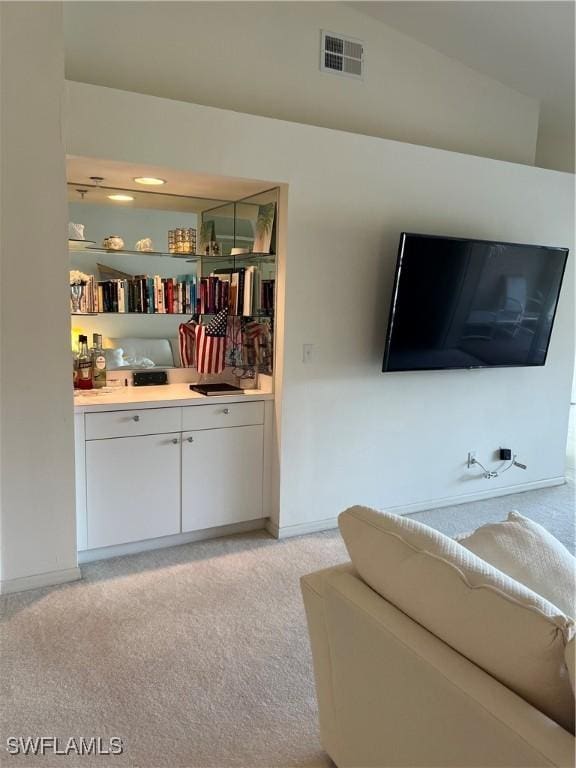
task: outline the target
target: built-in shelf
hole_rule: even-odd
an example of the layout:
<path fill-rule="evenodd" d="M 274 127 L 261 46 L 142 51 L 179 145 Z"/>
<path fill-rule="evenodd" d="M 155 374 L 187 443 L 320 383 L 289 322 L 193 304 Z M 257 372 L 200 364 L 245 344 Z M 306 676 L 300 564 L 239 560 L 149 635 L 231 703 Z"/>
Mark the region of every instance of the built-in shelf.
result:
<path fill-rule="evenodd" d="M 211 312 L 199 313 L 191 312 L 181 313 L 135 312 L 70 312 L 71 316 L 78 317 L 84 316 L 85 317 L 105 315 L 115 317 L 120 316 L 157 317 L 190 317 L 194 315 L 200 314 L 205 317 L 209 316 L 213 316 L 217 313 Z M 258 318 L 268 318 L 273 316 L 273 310 L 257 312 L 250 315 L 228 314 L 228 317 Z"/>
<path fill-rule="evenodd" d="M 215 262 L 219 261 L 228 262 L 232 261 L 236 262 L 247 261 L 255 261 L 261 263 L 274 263 L 276 258 L 275 254 L 250 252 L 246 254 L 226 255 L 196 255 L 194 259 L 198 260 L 199 258 Z"/>
<path fill-rule="evenodd" d="M 140 256 L 161 257 L 196 260 L 198 259 L 198 254 L 186 253 L 179 254 L 166 252 L 152 251 L 145 251 L 122 249 L 107 249 L 95 246 L 88 246 L 81 249 L 74 248 L 70 249 L 70 253 L 76 255 L 80 253 L 92 253 L 104 255 L 119 255 Z"/>
<path fill-rule="evenodd" d="M 213 255 L 185 253 L 176 253 L 153 251 L 142 251 L 122 249 L 107 249 L 88 244 L 85 248 L 78 248 L 74 247 L 69 249 L 71 255 L 76 255 L 84 253 L 88 253 L 104 255 L 133 256 L 145 256 L 177 259 L 186 261 L 188 263 L 194 263 L 202 259 L 212 262 L 228 262 L 255 261 L 261 263 L 274 263 L 275 259 L 275 254 L 259 253 L 252 253 L 232 255 L 225 255 L 223 254 Z M 73 241 L 76 242 L 86 242 L 84 241 Z"/>

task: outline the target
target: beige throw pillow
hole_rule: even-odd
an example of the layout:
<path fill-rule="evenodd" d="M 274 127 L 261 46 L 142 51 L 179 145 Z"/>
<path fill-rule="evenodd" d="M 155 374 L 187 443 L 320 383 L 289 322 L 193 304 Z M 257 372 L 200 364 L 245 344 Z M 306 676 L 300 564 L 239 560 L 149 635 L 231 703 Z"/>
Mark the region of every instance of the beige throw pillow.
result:
<path fill-rule="evenodd" d="M 363 580 L 383 597 L 434 634 L 568 730 L 574 727 L 574 698 L 564 657 L 565 646 L 575 633 L 574 622 L 546 600 L 484 561 L 452 539 L 412 519 L 363 507 L 352 507 L 339 516 L 339 525 L 353 564 Z"/>
<path fill-rule="evenodd" d="M 576 618 L 576 559 L 561 542 L 540 525 L 512 510 L 505 522 L 484 525 L 466 538 L 459 539 L 459 543 L 484 560 L 547 599 L 568 616 Z"/>

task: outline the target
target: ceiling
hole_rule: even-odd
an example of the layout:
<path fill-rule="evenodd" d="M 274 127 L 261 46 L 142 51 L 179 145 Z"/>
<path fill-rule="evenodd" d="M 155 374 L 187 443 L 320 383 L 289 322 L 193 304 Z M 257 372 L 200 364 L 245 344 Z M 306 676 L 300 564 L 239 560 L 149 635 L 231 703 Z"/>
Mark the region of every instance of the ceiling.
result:
<path fill-rule="evenodd" d="M 103 177 L 102 187 L 138 191 L 139 207 L 148 207 L 195 211 L 199 211 L 214 207 L 218 201 L 236 201 L 267 190 L 277 185 L 269 181 L 234 178 L 197 174 L 159 166 L 118 162 L 78 156 L 68 156 L 66 161 L 68 182 L 79 188 L 86 188 L 95 183 L 89 180 L 91 176 Z M 135 177 L 156 177 L 164 179 L 167 183 L 161 187 L 145 187 L 133 181 Z M 85 198 L 95 202 L 105 203 L 109 202 L 103 191 L 91 190 Z M 180 200 L 181 208 L 174 208 L 178 201 L 170 196 L 183 196 L 197 199 L 192 203 Z M 142 206 L 142 201 L 154 199 L 154 205 Z M 70 196 L 80 202 L 80 196 L 74 193 Z"/>
<path fill-rule="evenodd" d="M 433 0 L 413 2 L 409 0 L 400 2 L 353 2 L 354 8 L 470 67 L 540 101 L 543 120 L 549 123 L 552 117 L 557 123 L 564 122 L 564 130 L 574 131 L 574 2 L 540 1 L 457 1 L 440 2 Z"/>
<path fill-rule="evenodd" d="M 199 214 L 224 204 L 229 208 L 234 207 L 222 201 L 210 199 L 159 193 L 150 188 L 128 189 L 127 187 L 94 185 L 85 183 L 70 183 L 68 187 L 68 199 L 70 203 L 89 205 L 95 204 L 116 207 L 146 209 Z M 133 199 L 129 201 L 119 201 L 111 200 L 108 196 L 115 193 L 123 193 L 127 191 Z"/>

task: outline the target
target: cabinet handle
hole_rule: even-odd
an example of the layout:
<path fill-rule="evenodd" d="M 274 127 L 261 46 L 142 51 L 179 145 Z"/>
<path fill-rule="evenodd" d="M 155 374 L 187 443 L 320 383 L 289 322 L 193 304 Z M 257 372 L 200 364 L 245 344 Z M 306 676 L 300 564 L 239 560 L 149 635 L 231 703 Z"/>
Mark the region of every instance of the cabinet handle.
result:
<path fill-rule="evenodd" d="M 187 442 L 190 443 L 192 443 L 194 440 L 194 438 L 190 436 L 190 437 L 187 438 Z"/>
<path fill-rule="evenodd" d="M 229 415 L 230 411 L 229 408 L 225 408 L 224 407 L 223 412 L 225 415 Z"/>
<path fill-rule="evenodd" d="M 174 438 L 171 440 L 172 444 L 178 444 L 178 438 Z"/>
<path fill-rule="evenodd" d="M 132 417 L 133 421 L 138 422 L 140 421 L 140 417 L 139 415 L 135 415 Z"/>

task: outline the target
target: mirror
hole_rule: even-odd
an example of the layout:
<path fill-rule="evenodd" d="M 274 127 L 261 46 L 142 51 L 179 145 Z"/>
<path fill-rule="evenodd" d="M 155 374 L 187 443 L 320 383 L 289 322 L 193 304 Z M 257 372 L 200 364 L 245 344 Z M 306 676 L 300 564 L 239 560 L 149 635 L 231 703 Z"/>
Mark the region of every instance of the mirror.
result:
<path fill-rule="evenodd" d="M 70 241 L 70 269 L 94 277 L 96 281 L 123 280 L 141 276 L 181 279 L 197 276 L 198 262 L 188 254 L 168 254 L 168 231 L 177 229 L 198 230 L 202 211 L 223 206 L 223 201 L 104 187 L 91 187 L 87 185 L 68 184 L 69 221 L 84 226 L 84 241 Z M 75 348 L 79 334 L 86 334 L 91 342 L 93 332 L 102 334 L 109 370 L 127 370 L 153 366 L 179 367 L 178 325 L 186 319 L 183 314 L 111 313 L 97 314 L 73 314 L 71 320 L 72 343 Z M 118 235 L 123 241 L 123 248 L 115 253 L 102 248 L 104 237 Z M 150 238 L 153 252 L 137 252 L 136 243 L 145 238 Z M 125 201 L 113 201 L 108 195 L 123 194 L 134 199 Z"/>

